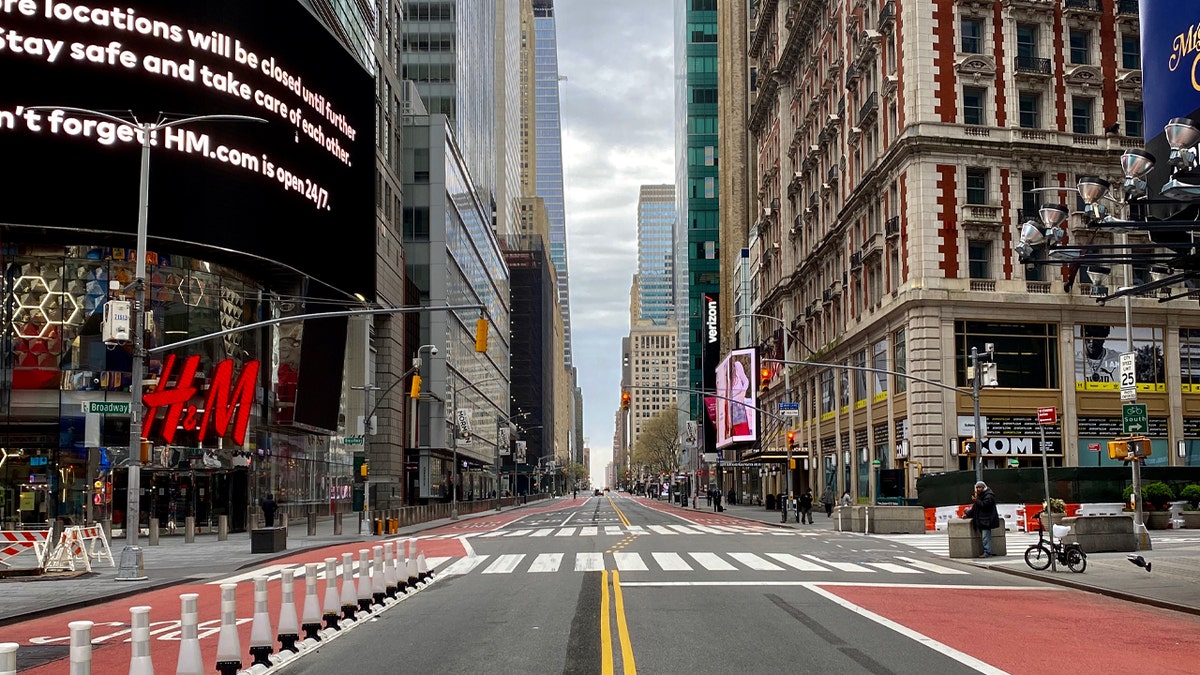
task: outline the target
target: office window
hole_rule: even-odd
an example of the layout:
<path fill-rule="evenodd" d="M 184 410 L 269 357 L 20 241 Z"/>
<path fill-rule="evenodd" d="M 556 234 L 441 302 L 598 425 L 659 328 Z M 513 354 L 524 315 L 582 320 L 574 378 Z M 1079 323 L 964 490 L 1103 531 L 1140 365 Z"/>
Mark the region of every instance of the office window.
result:
<path fill-rule="evenodd" d="M 981 125 L 985 124 L 985 103 L 987 91 L 985 88 L 973 87 L 964 87 L 963 94 L 963 115 L 964 123 L 970 125 Z"/>
<path fill-rule="evenodd" d="M 983 25 L 982 21 L 976 18 L 969 18 L 963 17 L 960 23 L 961 42 L 960 46 L 961 52 L 978 54 L 983 52 Z"/>
<path fill-rule="evenodd" d="M 1125 135 L 1131 137 L 1139 138 L 1143 136 L 1143 104 L 1139 101 L 1131 101 L 1127 100 L 1124 102 L 1125 112 Z"/>
<path fill-rule="evenodd" d="M 906 347 L 906 332 L 902 327 L 893 334 L 893 370 L 895 374 L 893 377 L 893 391 L 898 394 L 906 392 L 908 378 L 905 376 L 907 372 Z"/>
<path fill-rule="evenodd" d="M 1038 49 L 1037 45 L 1038 33 L 1037 26 L 1029 24 L 1019 24 L 1016 29 L 1017 43 L 1017 57 L 1034 58 L 1038 57 Z"/>
<path fill-rule="evenodd" d="M 989 262 L 990 256 L 991 242 L 982 240 L 971 240 L 968 245 L 968 265 L 969 275 L 971 279 L 990 279 Z"/>
<path fill-rule="evenodd" d="M 1072 97 L 1072 128 L 1074 133 L 1079 134 L 1094 134 L 1093 115 L 1094 99 L 1090 97 L 1078 96 Z"/>
<path fill-rule="evenodd" d="M 1121 40 L 1121 63 L 1123 68 L 1134 70 L 1141 68 L 1140 47 L 1140 40 L 1138 35 L 1123 34 Z"/>
<path fill-rule="evenodd" d="M 1022 204 L 1022 219 L 1038 218 L 1038 211 L 1042 202 L 1041 192 L 1036 191 L 1044 186 L 1044 179 L 1042 174 L 1022 173 L 1021 178 Z"/>
<path fill-rule="evenodd" d="M 966 178 L 966 196 L 968 204 L 984 205 L 988 205 L 988 170 L 981 168 L 968 168 Z"/>
<path fill-rule="evenodd" d="M 1071 64 L 1086 64 L 1090 63 L 1090 39 L 1091 35 L 1090 31 L 1082 29 L 1071 29 L 1069 35 L 1069 59 Z"/>
<path fill-rule="evenodd" d="M 1031 92 L 1019 92 L 1019 121 L 1020 127 L 1035 129 L 1041 127 L 1040 118 L 1040 101 L 1041 97 L 1039 93 Z"/>

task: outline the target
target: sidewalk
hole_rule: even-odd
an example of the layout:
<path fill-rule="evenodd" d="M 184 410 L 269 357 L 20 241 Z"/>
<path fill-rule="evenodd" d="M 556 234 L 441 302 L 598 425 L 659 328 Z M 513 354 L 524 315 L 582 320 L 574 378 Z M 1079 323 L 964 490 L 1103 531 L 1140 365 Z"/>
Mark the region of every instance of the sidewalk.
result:
<path fill-rule="evenodd" d="M 1149 533 L 1153 550 L 1131 553 L 1117 552 L 1088 554 L 1086 571 L 1082 574 L 1073 573 L 1061 566 L 1058 572 L 1032 570 L 1023 562 L 1024 547 L 1010 546 L 1006 557 L 999 558 L 958 560 L 981 568 L 1096 593 L 1124 600 L 1200 615 L 1200 530 L 1154 530 Z M 767 510 L 762 506 L 726 505 L 724 515 L 797 530 L 812 528 L 837 533 L 838 523 L 837 513 L 827 519 L 822 509 L 814 510 L 812 525 L 795 523 L 795 513 L 789 511 L 787 524 L 780 523 L 780 512 Z M 1153 565 L 1149 574 L 1129 561 L 1129 555 L 1140 555 Z M 923 535 L 907 535 L 913 537 L 946 538 L 946 532 L 928 532 Z M 713 510 L 701 500 L 696 511 Z"/>

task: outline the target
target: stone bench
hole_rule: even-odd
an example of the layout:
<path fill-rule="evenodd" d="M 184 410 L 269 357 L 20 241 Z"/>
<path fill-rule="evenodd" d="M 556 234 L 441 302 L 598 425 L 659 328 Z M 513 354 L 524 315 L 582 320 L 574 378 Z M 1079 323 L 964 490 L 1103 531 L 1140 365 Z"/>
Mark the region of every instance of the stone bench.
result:
<path fill-rule="evenodd" d="M 1131 552 L 1137 550 L 1137 538 L 1134 531 L 1133 518 L 1128 515 L 1106 515 L 1104 516 L 1082 516 L 1064 519 L 1064 524 L 1071 526 L 1071 531 L 1064 539 L 1064 543 L 1078 543 L 1086 553 L 1111 552 Z"/>
<path fill-rule="evenodd" d="M 950 558 L 976 558 L 983 554 L 982 544 L 980 533 L 975 530 L 970 519 L 954 519 L 947 522 L 947 530 Z M 1005 527 L 998 527 L 992 530 L 991 547 L 993 556 L 1007 556 Z"/>

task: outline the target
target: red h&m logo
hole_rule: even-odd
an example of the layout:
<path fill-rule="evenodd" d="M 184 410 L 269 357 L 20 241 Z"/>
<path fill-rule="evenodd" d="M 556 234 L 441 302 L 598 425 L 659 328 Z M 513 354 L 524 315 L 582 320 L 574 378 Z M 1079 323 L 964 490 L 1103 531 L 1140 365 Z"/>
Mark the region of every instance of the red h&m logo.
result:
<path fill-rule="evenodd" d="M 254 395 L 256 379 L 260 364 L 257 360 L 247 362 L 235 384 L 231 386 L 233 371 L 233 362 L 230 358 L 219 362 L 214 370 L 202 417 L 197 421 L 198 407 L 188 403 L 198 390 L 193 383 L 200 359 L 198 355 L 188 356 L 173 388 L 168 386 L 176 361 L 175 355 L 168 355 L 157 385 L 153 391 L 143 396 L 143 402 L 147 409 L 142 437 L 149 438 L 158 409 L 166 407 L 161 434 L 165 443 L 172 444 L 179 426 L 188 431 L 198 431 L 198 442 L 202 442 L 211 427 L 222 438 L 229 430 L 231 419 L 233 423 L 233 439 L 236 444 L 243 444 L 246 434 Z"/>

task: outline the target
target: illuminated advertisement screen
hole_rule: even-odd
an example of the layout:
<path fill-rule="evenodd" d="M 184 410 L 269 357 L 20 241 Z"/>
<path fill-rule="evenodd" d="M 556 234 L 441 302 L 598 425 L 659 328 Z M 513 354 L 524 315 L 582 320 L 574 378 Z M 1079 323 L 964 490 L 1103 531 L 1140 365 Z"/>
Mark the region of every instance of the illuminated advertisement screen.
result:
<path fill-rule="evenodd" d="M 756 353 L 753 349 L 733 350 L 716 368 L 716 448 L 723 448 L 738 442 L 754 442 L 758 440 L 757 421 L 757 387 L 755 382 L 758 370 Z"/>
<path fill-rule="evenodd" d="M 374 80 L 312 15 L 294 0 L 131 1 L 96 6 L 49 0 L 0 0 L 0 148 L 6 167 L 0 187 L 0 223 L 133 233 L 137 230 L 141 131 L 61 107 L 83 108 L 148 123 L 205 115 L 246 115 L 267 121 L 197 121 L 151 134 L 148 225 L 149 246 L 181 251 L 158 238 L 192 242 L 276 260 L 344 290 L 370 296 L 374 291 Z"/>

